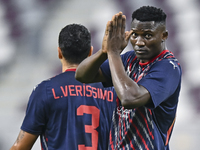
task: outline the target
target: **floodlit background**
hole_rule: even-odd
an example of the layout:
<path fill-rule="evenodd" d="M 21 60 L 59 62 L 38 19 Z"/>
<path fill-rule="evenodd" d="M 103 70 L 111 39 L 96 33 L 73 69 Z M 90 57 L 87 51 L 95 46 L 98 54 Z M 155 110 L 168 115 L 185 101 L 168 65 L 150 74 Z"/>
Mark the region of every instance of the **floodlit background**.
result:
<path fill-rule="evenodd" d="M 200 59 L 200 0 L 122 0 L 0 0 L 0 134 L 0 150 L 8 150 L 15 141 L 19 132 L 21 124 L 23 120 L 28 99 L 34 86 L 42 81 L 55 75 L 61 72 L 61 65 L 57 56 L 58 36 L 61 29 L 66 25 L 72 23 L 79 23 L 84 25 L 91 31 L 92 37 L 92 42 L 95 52 L 100 49 L 105 27 L 108 20 L 117 12 L 122 11 L 127 17 L 127 30 L 130 30 L 131 15 L 134 10 L 143 5 L 151 5 L 160 7 L 168 14 L 167 22 L 167 26 L 169 33 L 169 37 L 167 41 L 168 49 L 174 53 L 181 63 L 183 71 L 182 88 L 181 90 L 176 122 L 170 143 L 171 150 L 199 150 L 200 129 Z M 38 139 L 32 150 L 40 150 L 40 144 Z M 131 50 L 130 44 L 125 50 Z"/>

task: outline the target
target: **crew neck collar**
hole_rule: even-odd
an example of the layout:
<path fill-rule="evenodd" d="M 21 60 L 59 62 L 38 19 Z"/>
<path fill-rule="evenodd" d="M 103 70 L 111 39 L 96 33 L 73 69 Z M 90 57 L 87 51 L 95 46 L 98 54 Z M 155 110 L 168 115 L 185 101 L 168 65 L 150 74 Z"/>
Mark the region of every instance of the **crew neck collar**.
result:
<path fill-rule="evenodd" d="M 76 69 L 77 68 L 70 68 L 66 70 L 65 71 L 65 72 L 72 71 L 74 71 L 75 73 Z"/>
<path fill-rule="evenodd" d="M 162 52 L 151 60 L 147 62 L 144 63 L 140 62 L 139 61 L 139 65 L 143 66 L 147 65 L 155 60 L 162 55 L 169 51 L 170 50 L 163 50 Z"/>

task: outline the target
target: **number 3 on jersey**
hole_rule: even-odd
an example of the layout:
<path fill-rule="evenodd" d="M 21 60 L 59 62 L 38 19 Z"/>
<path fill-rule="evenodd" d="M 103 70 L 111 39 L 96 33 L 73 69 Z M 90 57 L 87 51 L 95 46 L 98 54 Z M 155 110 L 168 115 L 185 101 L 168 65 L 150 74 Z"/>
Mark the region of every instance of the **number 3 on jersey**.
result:
<path fill-rule="evenodd" d="M 99 125 L 100 111 L 97 107 L 93 106 L 90 106 L 82 105 L 77 108 L 77 115 L 79 115 L 79 116 L 84 114 L 84 113 L 93 115 L 92 116 L 92 124 L 90 125 L 85 125 L 85 132 L 87 133 L 91 133 L 92 138 L 91 139 L 92 147 L 87 147 L 84 145 L 78 145 L 78 150 L 97 150 L 98 144 L 98 131 L 97 133 L 96 129 Z"/>

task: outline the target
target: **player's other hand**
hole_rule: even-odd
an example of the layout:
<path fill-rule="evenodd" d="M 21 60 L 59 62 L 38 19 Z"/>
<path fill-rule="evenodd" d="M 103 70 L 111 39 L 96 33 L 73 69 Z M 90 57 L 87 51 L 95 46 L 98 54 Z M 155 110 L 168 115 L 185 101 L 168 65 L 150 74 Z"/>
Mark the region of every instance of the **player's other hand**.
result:
<path fill-rule="evenodd" d="M 125 15 L 123 15 L 121 11 L 113 16 L 111 21 L 108 21 L 106 28 L 105 33 L 103 40 L 102 46 L 102 50 L 104 53 L 109 52 L 121 53 L 127 45 L 132 31 L 126 31 L 125 33 L 125 29 L 126 23 L 125 25 L 126 19 Z"/>

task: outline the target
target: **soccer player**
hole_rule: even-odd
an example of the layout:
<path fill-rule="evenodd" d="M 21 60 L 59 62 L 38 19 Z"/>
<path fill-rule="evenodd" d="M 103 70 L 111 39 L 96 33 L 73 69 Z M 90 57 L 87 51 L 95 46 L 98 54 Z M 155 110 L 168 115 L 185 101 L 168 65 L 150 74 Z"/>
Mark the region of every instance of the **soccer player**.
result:
<path fill-rule="evenodd" d="M 83 59 L 92 54 L 93 48 L 91 45 L 91 35 L 87 28 L 82 25 L 76 24 L 70 24 L 62 29 L 59 35 L 59 39 L 58 56 L 61 61 L 62 67 L 62 73 L 56 76 L 42 82 L 35 87 L 30 97 L 27 108 L 25 117 L 21 127 L 21 130 L 18 137 L 11 150 L 30 150 L 39 135 L 40 137 L 42 150 L 82 150 L 86 149 L 91 150 L 105 150 L 108 146 L 110 126 L 113 112 L 116 106 L 116 95 L 114 92 L 113 88 L 105 88 L 104 90 L 102 83 L 84 84 L 75 79 L 75 74 L 76 68 Z"/>
<path fill-rule="evenodd" d="M 92 56 L 84 60 L 78 67 L 76 71 L 76 78 L 82 82 L 103 82 L 105 86 L 110 86 L 114 85 L 118 97 L 117 100 L 117 106 L 112 121 L 112 128 L 111 128 L 109 148 L 113 150 L 120 149 L 126 150 L 130 149 L 141 150 L 169 150 L 169 142 L 175 121 L 179 94 L 181 86 L 181 68 L 179 63 L 172 53 L 166 47 L 166 43 L 165 42 L 168 36 L 168 32 L 166 29 L 166 14 L 159 8 L 151 6 L 143 6 L 134 11 L 132 14 L 131 30 L 125 32 L 125 25 L 126 17 L 120 12 L 113 16 L 112 20 L 107 23 L 106 29 L 102 45 L 102 49 L 100 50 Z M 122 55 L 121 53 L 127 45 L 129 40 L 134 50 L 129 51 Z"/>

